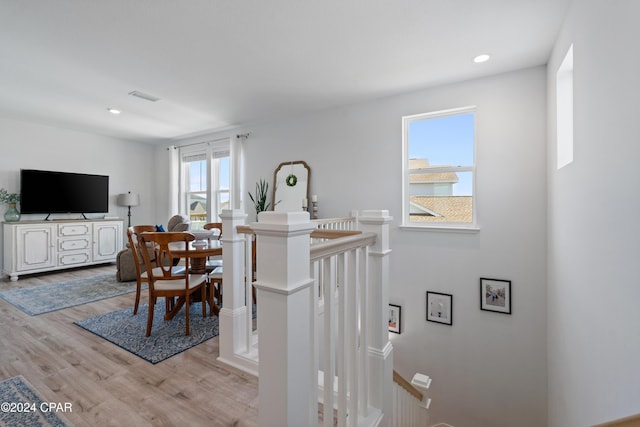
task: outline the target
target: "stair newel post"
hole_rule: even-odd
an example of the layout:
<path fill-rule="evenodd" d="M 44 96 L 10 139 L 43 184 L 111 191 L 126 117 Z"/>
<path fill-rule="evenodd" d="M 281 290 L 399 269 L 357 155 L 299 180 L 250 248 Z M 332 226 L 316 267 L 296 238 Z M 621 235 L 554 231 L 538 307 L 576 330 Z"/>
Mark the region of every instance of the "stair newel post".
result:
<path fill-rule="evenodd" d="M 257 293 L 259 336 L 259 425 L 269 427 L 317 425 L 317 402 L 312 402 L 313 372 L 313 344 L 312 317 L 314 313 L 313 304 L 313 280 L 310 276 L 310 233 L 317 226 L 309 221 L 309 212 L 260 212 L 257 222 L 252 227 L 257 237 L 257 263 L 258 279 L 256 283 Z"/>
<path fill-rule="evenodd" d="M 245 304 L 244 263 L 245 236 L 237 232 L 237 227 L 246 223 L 247 214 L 240 210 L 223 210 L 220 216 L 223 224 L 222 236 L 223 254 L 223 285 L 224 305 L 219 312 L 219 327 L 220 331 L 219 346 L 219 359 L 224 362 L 257 375 L 257 362 L 236 356 L 248 352 L 247 337 L 248 332 L 246 311 L 252 309 Z"/>
<path fill-rule="evenodd" d="M 391 251 L 389 247 L 389 225 L 392 219 L 387 210 L 364 210 L 358 214 L 359 229 L 364 232 L 374 232 L 377 236 L 375 244 L 369 249 L 368 262 L 368 352 L 369 356 L 368 361 L 368 383 L 370 405 L 383 411 L 384 417 L 380 426 L 390 426 L 392 422 L 393 406 L 393 348 L 388 338 L 389 264 L 389 258 Z"/>

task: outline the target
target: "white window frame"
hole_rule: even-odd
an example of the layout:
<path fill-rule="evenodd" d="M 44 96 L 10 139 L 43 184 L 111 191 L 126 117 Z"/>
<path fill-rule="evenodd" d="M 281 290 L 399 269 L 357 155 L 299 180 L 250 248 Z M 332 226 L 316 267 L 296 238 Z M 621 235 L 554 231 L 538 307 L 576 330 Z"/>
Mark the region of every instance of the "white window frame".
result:
<path fill-rule="evenodd" d="M 573 122 L 574 110 L 573 98 L 574 92 L 574 67 L 573 44 L 571 44 L 556 74 L 556 97 L 557 119 L 556 127 L 557 133 L 556 143 L 557 145 L 557 168 L 558 170 L 572 163 L 574 152 L 574 120 Z"/>
<path fill-rule="evenodd" d="M 402 223 L 400 227 L 404 229 L 473 232 L 478 232 L 479 228 L 477 220 L 478 208 L 476 186 L 476 157 L 477 143 L 476 130 L 477 110 L 475 106 L 462 107 L 412 115 L 402 117 L 402 172 L 403 176 L 402 197 Z M 470 113 L 474 115 L 473 146 L 473 165 L 439 167 L 409 171 L 409 124 L 416 121 L 448 116 L 461 115 Z M 409 187 L 410 183 L 409 176 L 413 174 L 425 173 L 426 172 L 432 173 L 451 172 L 472 172 L 472 186 L 471 190 L 472 204 L 472 222 L 423 222 L 410 221 L 410 194 Z"/>
<path fill-rule="evenodd" d="M 231 170 L 230 145 L 228 141 L 221 141 L 216 143 L 210 142 L 180 148 L 179 162 L 180 172 L 180 183 L 179 190 L 180 210 L 188 216 L 190 215 L 189 194 L 196 194 L 202 192 L 193 192 L 189 191 L 189 180 L 187 168 L 185 166 L 187 160 L 202 156 L 202 160 L 206 160 L 206 175 L 207 183 L 206 194 L 207 204 L 206 209 L 207 211 L 206 222 L 219 222 L 220 204 L 221 194 L 227 193 L 231 199 L 231 188 L 227 189 L 221 189 L 219 180 L 220 158 L 225 157 L 229 157 L 231 176 Z M 229 186 L 233 186 L 230 175 L 229 180 Z"/>
<path fill-rule="evenodd" d="M 213 208 L 210 212 L 216 212 L 215 218 L 209 218 L 209 222 L 220 222 L 221 220 L 219 216 L 222 212 L 222 203 L 221 199 L 223 194 L 227 194 L 229 202 L 229 208 L 231 205 L 231 188 L 232 184 L 231 169 L 232 171 L 230 151 L 228 148 L 225 150 L 214 151 L 211 159 L 212 165 L 212 171 L 211 175 L 212 183 L 212 200 L 214 204 Z M 220 183 L 220 159 L 225 157 L 229 159 L 229 188 L 226 189 L 222 189 Z"/>

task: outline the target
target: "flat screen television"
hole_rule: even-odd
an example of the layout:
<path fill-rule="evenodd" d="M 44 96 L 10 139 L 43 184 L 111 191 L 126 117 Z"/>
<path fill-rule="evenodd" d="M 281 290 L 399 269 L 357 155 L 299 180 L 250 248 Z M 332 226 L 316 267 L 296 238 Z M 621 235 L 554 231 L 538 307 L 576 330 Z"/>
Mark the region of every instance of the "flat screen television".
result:
<path fill-rule="evenodd" d="M 21 169 L 20 209 L 23 214 L 81 213 L 108 213 L 109 176 L 38 170 L 28 169 Z"/>

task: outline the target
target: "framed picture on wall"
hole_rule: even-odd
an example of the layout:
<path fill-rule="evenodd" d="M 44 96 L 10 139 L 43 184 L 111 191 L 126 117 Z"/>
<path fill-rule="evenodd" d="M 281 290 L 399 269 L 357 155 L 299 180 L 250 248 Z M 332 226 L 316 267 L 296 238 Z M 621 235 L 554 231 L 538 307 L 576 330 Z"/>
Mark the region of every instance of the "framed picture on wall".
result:
<path fill-rule="evenodd" d="M 389 316 L 388 325 L 389 331 L 394 333 L 401 334 L 401 306 L 397 305 L 389 304 Z"/>
<path fill-rule="evenodd" d="M 427 291 L 426 296 L 426 307 L 427 313 L 426 320 L 428 321 L 450 325 L 452 325 L 452 295 L 437 292 Z"/>
<path fill-rule="evenodd" d="M 480 278 L 480 306 L 481 310 L 498 312 L 506 314 L 511 314 L 512 299 L 511 290 L 511 281 L 507 280 L 492 279 L 486 278 Z"/>

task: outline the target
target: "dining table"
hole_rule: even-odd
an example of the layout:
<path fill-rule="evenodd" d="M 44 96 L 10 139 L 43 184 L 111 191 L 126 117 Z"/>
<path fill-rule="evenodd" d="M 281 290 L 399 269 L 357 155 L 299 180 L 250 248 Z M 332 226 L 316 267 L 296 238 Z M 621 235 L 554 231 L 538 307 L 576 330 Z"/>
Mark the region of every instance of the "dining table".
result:
<path fill-rule="evenodd" d="M 201 274 L 207 274 L 206 263 L 208 257 L 222 255 L 222 241 L 215 239 L 207 239 L 205 240 L 198 240 L 187 242 L 182 241 L 169 243 L 169 248 L 172 258 L 189 258 L 190 274 L 200 275 Z M 208 303 L 213 314 L 218 315 L 220 310 L 214 300 L 214 290 L 212 285 L 208 283 L 206 289 L 206 303 Z M 169 312 L 165 314 L 165 320 L 171 320 L 180 310 L 185 302 L 185 297 L 179 297 Z"/>

